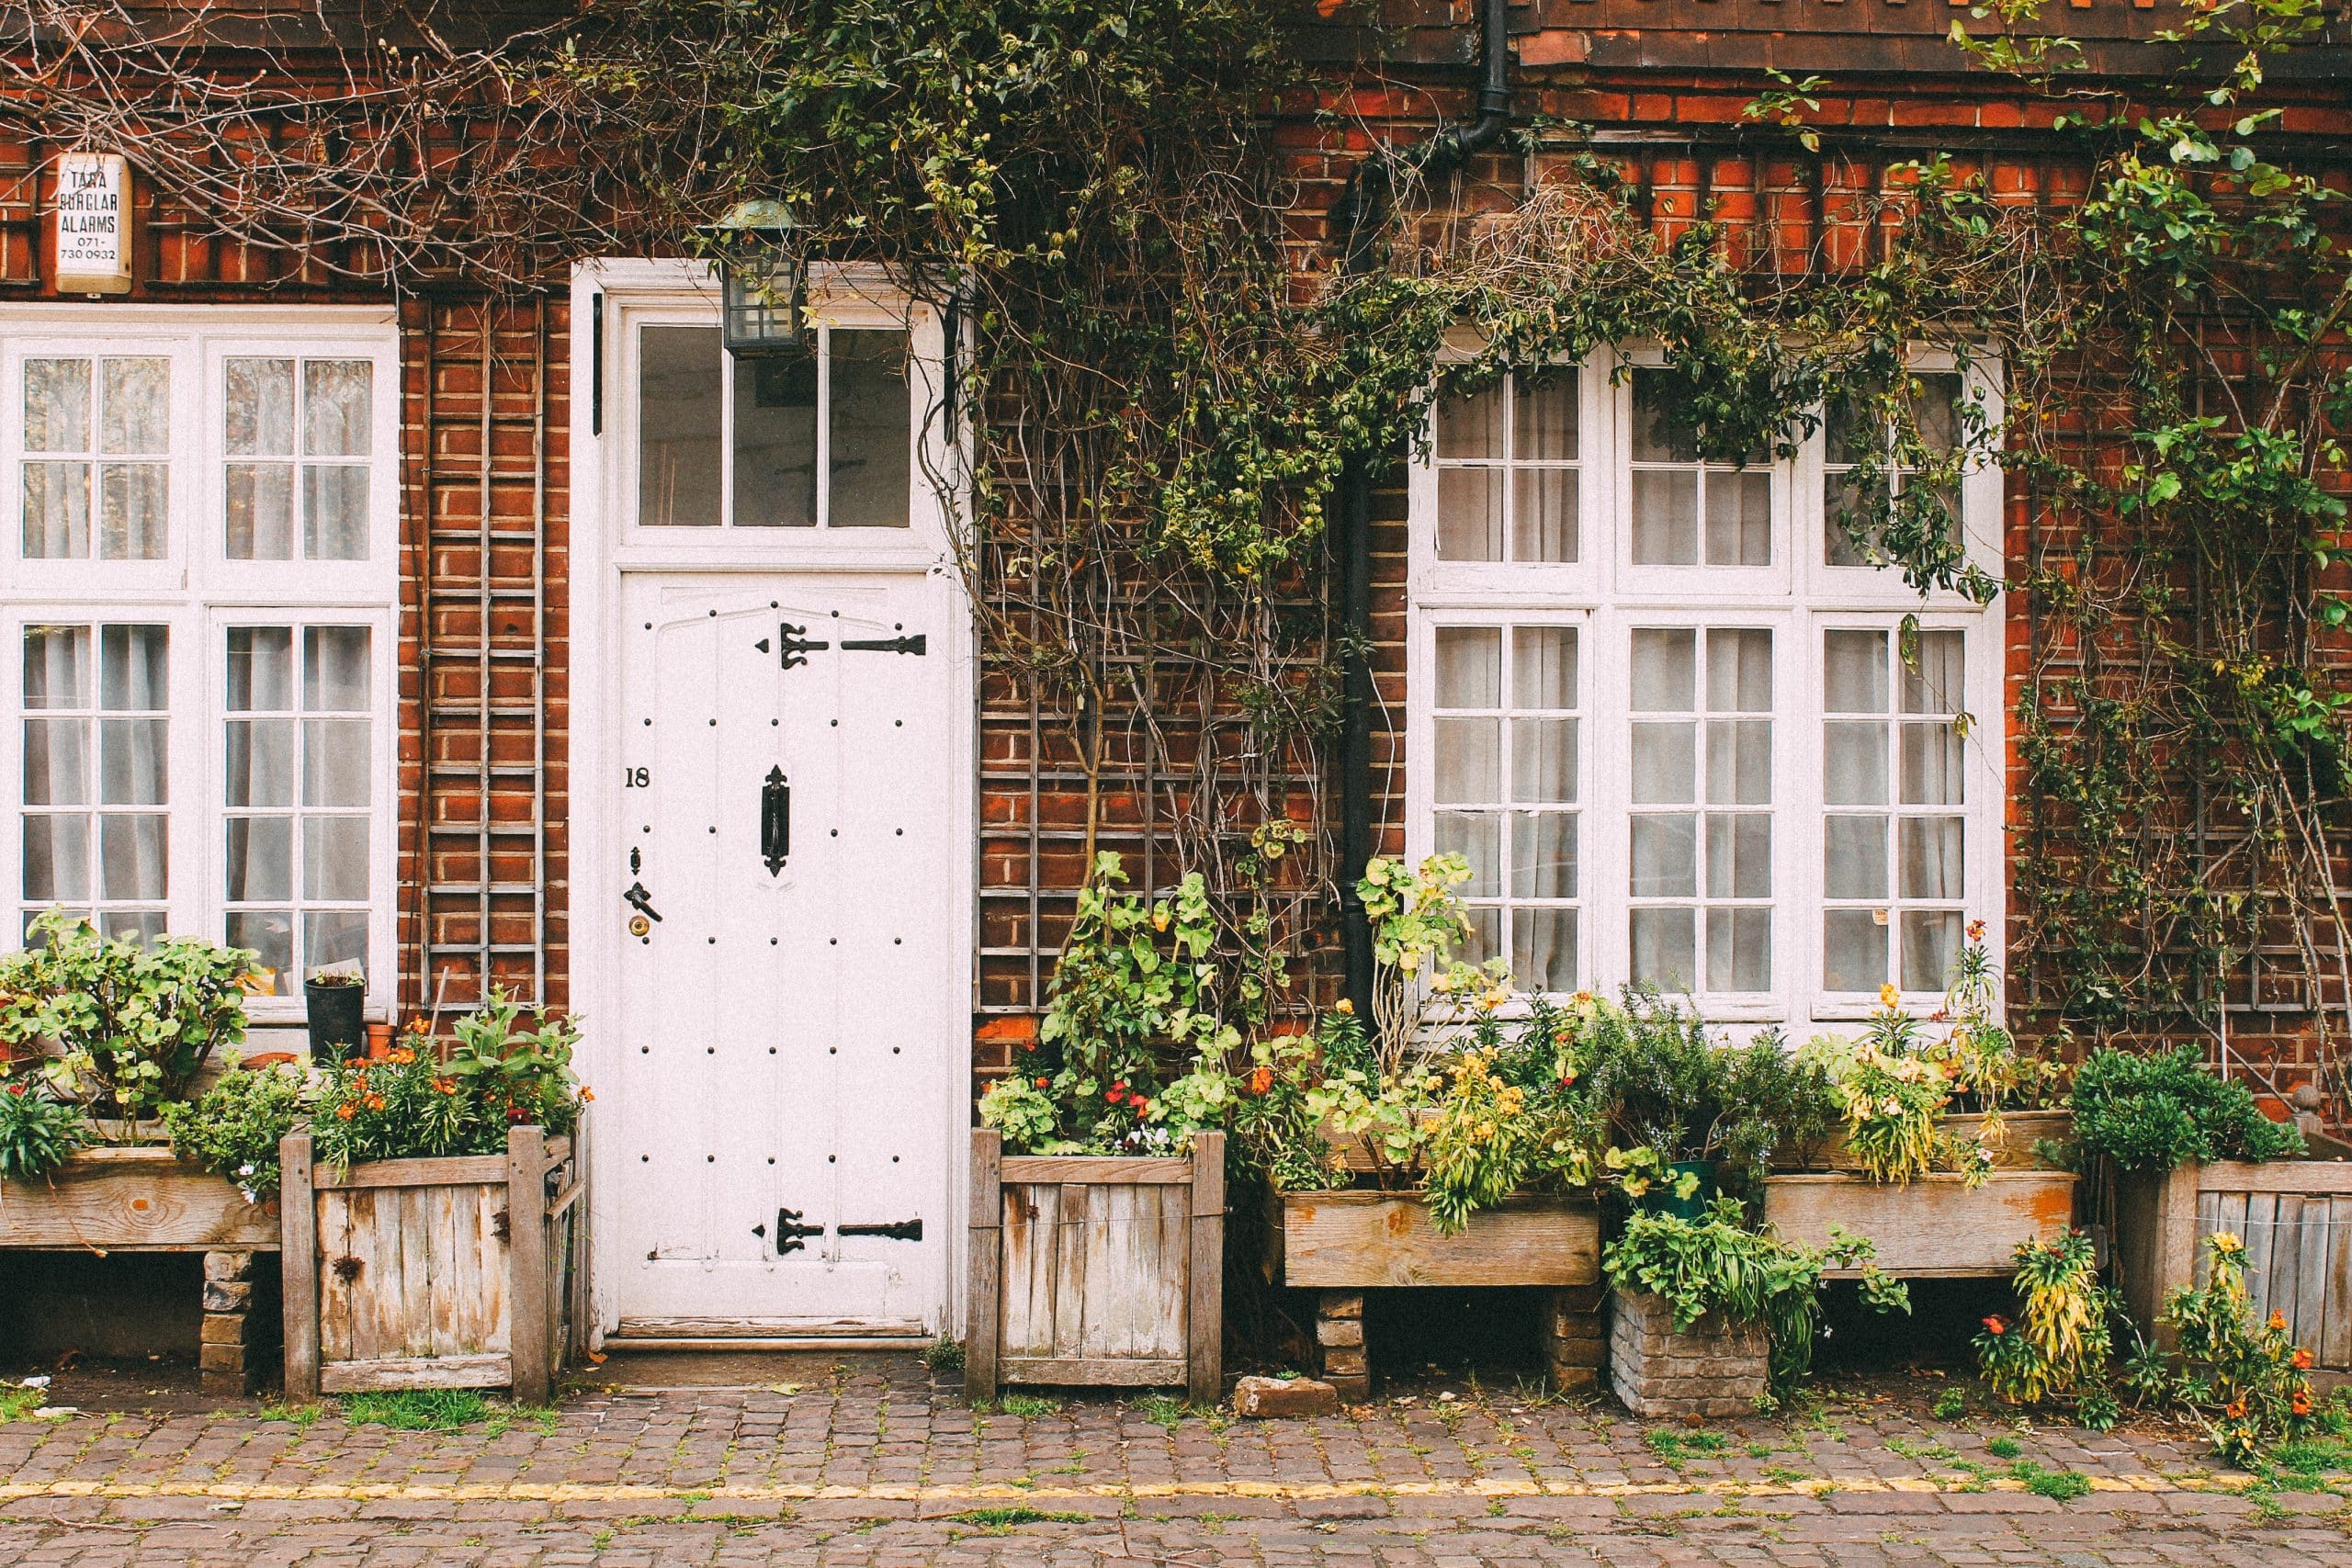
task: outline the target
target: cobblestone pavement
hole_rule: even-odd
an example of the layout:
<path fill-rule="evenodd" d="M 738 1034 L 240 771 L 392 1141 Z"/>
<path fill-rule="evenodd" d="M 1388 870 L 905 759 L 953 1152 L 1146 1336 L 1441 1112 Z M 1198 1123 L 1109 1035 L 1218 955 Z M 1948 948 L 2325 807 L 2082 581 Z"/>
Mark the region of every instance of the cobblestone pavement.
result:
<path fill-rule="evenodd" d="M 797 1363 L 776 1383 L 662 1387 L 658 1371 L 458 1431 L 396 1431 L 330 1412 L 303 1424 L 255 1407 L 219 1413 L 79 1415 L 0 1423 L 0 1564 L 187 1564 L 211 1568 L 718 1564 L 1296 1565 L 1300 1568 L 1457 1568 L 1469 1564 L 1860 1563 L 2254 1564 L 2352 1562 L 2352 1511 L 2335 1491 L 2258 1487 L 2207 1466 L 2195 1444 L 2141 1435 L 2014 1429 L 2005 1419 L 1931 1421 L 1915 1400 L 1852 1395 L 1791 1417 L 1661 1428 L 1592 1407 L 1483 1394 L 1383 1403 L 1334 1420 L 1236 1423 L 1148 1401 L 1042 1401 L 978 1416 L 908 1358 L 852 1364 Z M 2026 1475 L 2079 1472 L 2092 1490 L 2069 1501 L 2025 1490 Z"/>

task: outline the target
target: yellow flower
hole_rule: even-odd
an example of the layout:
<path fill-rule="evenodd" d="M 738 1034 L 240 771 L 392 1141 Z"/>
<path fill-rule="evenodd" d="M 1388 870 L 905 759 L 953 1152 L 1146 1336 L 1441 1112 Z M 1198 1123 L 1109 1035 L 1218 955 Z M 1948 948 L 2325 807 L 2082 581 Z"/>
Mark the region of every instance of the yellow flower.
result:
<path fill-rule="evenodd" d="M 1352 1015 L 1354 1010 L 1351 999 L 1342 997 L 1334 1003 L 1334 1010 L 1344 1015 Z"/>
<path fill-rule="evenodd" d="M 1899 1002 L 1899 992 L 1893 984 L 1883 984 L 1879 990 L 1879 997 L 1882 1007 L 1890 1010 L 1894 1010 Z"/>

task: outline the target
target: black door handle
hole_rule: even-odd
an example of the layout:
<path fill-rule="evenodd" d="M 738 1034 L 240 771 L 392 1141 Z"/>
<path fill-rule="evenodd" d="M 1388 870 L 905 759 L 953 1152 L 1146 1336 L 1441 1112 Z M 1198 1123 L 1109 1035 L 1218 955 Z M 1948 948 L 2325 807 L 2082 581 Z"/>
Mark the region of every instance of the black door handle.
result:
<path fill-rule="evenodd" d="M 659 922 L 663 919 L 651 905 L 650 893 L 640 882 L 635 882 L 621 895 L 626 901 L 652 921 Z"/>
<path fill-rule="evenodd" d="M 773 765 L 762 786 L 760 841 L 763 863 L 773 876 L 780 874 L 790 852 L 790 793 L 788 784 L 779 766 Z"/>

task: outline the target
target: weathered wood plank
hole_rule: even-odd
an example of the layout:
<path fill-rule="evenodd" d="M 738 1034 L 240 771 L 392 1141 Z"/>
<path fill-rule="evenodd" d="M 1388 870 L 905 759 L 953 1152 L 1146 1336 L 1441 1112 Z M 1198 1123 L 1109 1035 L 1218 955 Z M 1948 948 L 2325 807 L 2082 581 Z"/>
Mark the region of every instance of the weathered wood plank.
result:
<path fill-rule="evenodd" d="M 358 1163 L 342 1171 L 329 1162 L 314 1167 L 313 1183 L 319 1190 L 423 1187 L 504 1182 L 508 1174 L 505 1156 L 461 1156 Z"/>
<path fill-rule="evenodd" d="M 1926 1278 L 2007 1277 L 2015 1271 L 2014 1255 L 2018 1245 L 2062 1235 L 2072 1224 L 2076 1177 L 2068 1171 L 1996 1171 L 1973 1191 L 1959 1176 L 1934 1175 L 1903 1184 L 1880 1184 L 1851 1175 L 1811 1174 L 1769 1177 L 1764 1185 L 1764 1217 L 1784 1239 L 1815 1247 L 1829 1246 L 1833 1225 L 1874 1242 L 1879 1268 L 1895 1276 Z"/>
<path fill-rule="evenodd" d="M 2202 1191 L 2250 1193 L 2352 1194 L 2352 1161 L 2323 1160 L 2279 1160 L 2265 1162 L 2224 1162 L 2192 1168 L 2197 1183 Z"/>
<path fill-rule="evenodd" d="M 277 1200 L 250 1204 L 230 1182 L 176 1158 L 166 1147 L 88 1148 L 73 1155 L 43 1182 L 0 1181 L 0 1248 L 136 1251 L 278 1250 L 284 1235 Z"/>
<path fill-rule="evenodd" d="M 1053 1251 L 1052 1284 L 1054 1311 L 1050 1341 L 1053 1356 L 1065 1359 L 1083 1359 L 1088 1305 L 1084 1287 L 1091 1228 L 1099 1224 L 1098 1205 L 1108 1207 L 1112 1194 L 1126 1190 L 1087 1184 L 1067 1184 L 1059 1187 L 1059 1220 L 1047 1241 Z"/>
<path fill-rule="evenodd" d="M 1436 1233 L 1425 1205 L 1412 1197 L 1379 1192 L 1342 1191 L 1283 1194 L 1284 1280 L 1290 1286 L 1351 1289 L 1429 1285 L 1495 1286 L 1592 1284 L 1600 1278 L 1598 1213 L 1590 1203 L 1558 1198 L 1519 1197 L 1474 1215 L 1464 1231 L 1449 1237 Z"/>
<path fill-rule="evenodd" d="M 1007 1184 L 1001 1190 L 1004 1279 L 1001 1356 L 1048 1357 L 1053 1353 L 1057 1239 L 1061 1226 L 1061 1187 L 1052 1184 Z"/>
<path fill-rule="evenodd" d="M 1993 1145 L 1996 1169 L 2034 1169 L 2041 1167 L 2034 1149 L 2038 1141 L 2068 1142 L 2072 1137 L 2072 1114 L 2065 1111 L 2010 1111 L 1998 1118 L 1999 1133 Z M 1840 1130 L 1809 1151 L 1785 1150 L 1777 1153 L 1772 1168 L 1777 1171 L 1832 1172 L 1860 1170 L 1861 1164 Z M 1976 1113 L 1939 1117 L 1939 1131 L 1958 1141 L 1972 1141 L 1984 1133 L 1985 1118 Z"/>
<path fill-rule="evenodd" d="M 332 1393 L 437 1388 L 478 1388 L 503 1386 L 512 1382 L 511 1362 L 504 1354 L 432 1358 L 393 1358 L 340 1362 L 322 1369 L 322 1392 Z"/>
<path fill-rule="evenodd" d="M 456 1330 L 461 1310 L 458 1276 L 458 1190 L 443 1187 L 427 1190 L 424 1196 L 428 1246 L 425 1304 L 428 1330 L 426 1354 L 438 1357 L 458 1354 L 469 1348 L 459 1342 Z"/>
<path fill-rule="evenodd" d="M 317 1260 L 317 1212 L 310 1179 L 311 1142 L 308 1133 L 293 1133 L 280 1141 L 283 1184 L 281 1194 L 281 1288 L 284 1393 L 288 1401 L 298 1404 L 314 1401 L 320 1393 L 320 1310 Z"/>
<path fill-rule="evenodd" d="M 1189 1185 L 1193 1178 L 1190 1160 L 1157 1157 L 1001 1156 L 1001 1179 L 1005 1185 L 1025 1182 L 1048 1182 L 1065 1186 L 1098 1184 L 1123 1187 L 1144 1185 Z"/>
<path fill-rule="evenodd" d="M 2352 1197 L 2334 1196 L 2329 1200 L 2329 1224 L 2324 1248 L 2329 1303 L 2321 1345 L 2312 1348 L 2319 1364 L 2334 1371 L 2352 1371 Z"/>
<path fill-rule="evenodd" d="M 2244 1194 L 2245 1211 L 2239 1234 L 2245 1243 L 2245 1261 L 2249 1297 L 2258 1318 L 2268 1315 L 2267 1301 L 2272 1293 L 2271 1252 L 2276 1234 L 2274 1220 L 2277 1198 L 2268 1192 Z"/>
<path fill-rule="evenodd" d="M 1211 1132 L 1196 1134 L 1193 1150 L 1193 1179 L 1188 1201 L 1182 1205 L 1189 1260 L 1185 1272 L 1186 1303 L 1184 1322 L 1188 1394 L 1196 1403 L 1214 1404 L 1222 1397 L 1222 1292 L 1224 1264 L 1225 1190 L 1225 1134 Z"/>
<path fill-rule="evenodd" d="M 1000 1311 L 1004 1277 L 1002 1263 L 1001 1134 L 990 1129 L 975 1129 L 972 1134 L 970 1188 L 968 1198 L 967 1267 L 968 1280 L 965 1376 L 967 1399 L 993 1400 L 999 1384 Z"/>
<path fill-rule="evenodd" d="M 1181 1359 L 1154 1359 L 1005 1357 L 1001 1365 L 1001 1378 L 1005 1382 L 1041 1385 L 1158 1386 L 1183 1386 L 1188 1381 L 1188 1362 Z"/>
<path fill-rule="evenodd" d="M 551 1398 L 553 1367 L 548 1334 L 548 1294 L 545 1180 L 549 1165 L 543 1130 L 534 1124 L 509 1129 L 505 1206 L 509 1220 L 508 1251 L 510 1342 L 513 1397 L 519 1403 L 544 1404 Z"/>

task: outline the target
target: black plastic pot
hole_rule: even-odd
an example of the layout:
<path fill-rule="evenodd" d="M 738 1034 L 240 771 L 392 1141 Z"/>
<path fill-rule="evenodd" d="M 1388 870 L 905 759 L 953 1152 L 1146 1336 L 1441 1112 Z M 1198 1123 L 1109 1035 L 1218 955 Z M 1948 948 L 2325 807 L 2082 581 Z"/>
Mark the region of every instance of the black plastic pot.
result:
<path fill-rule="evenodd" d="M 364 1015 L 365 986 L 361 984 L 324 984 L 306 980 L 305 990 L 310 1051 L 312 1062 L 332 1063 L 363 1056 L 367 1046 Z"/>

